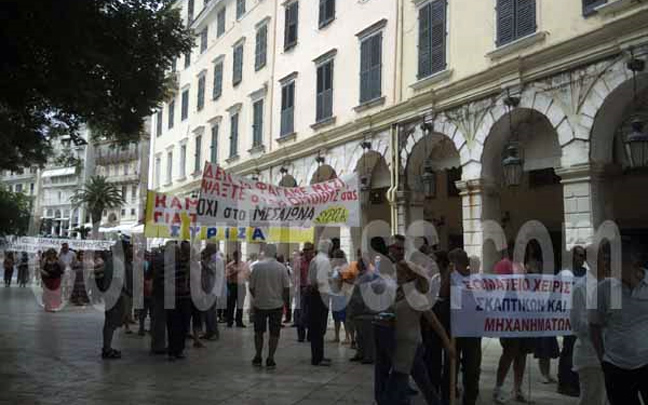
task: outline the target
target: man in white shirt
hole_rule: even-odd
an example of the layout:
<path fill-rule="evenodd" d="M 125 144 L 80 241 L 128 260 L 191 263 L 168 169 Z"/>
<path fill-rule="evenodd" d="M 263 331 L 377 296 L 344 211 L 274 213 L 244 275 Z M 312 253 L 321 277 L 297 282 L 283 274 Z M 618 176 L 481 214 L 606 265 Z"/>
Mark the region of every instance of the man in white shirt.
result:
<path fill-rule="evenodd" d="M 598 302 L 597 308 L 589 310 L 589 318 L 591 338 L 599 360 L 602 364 L 608 397 L 611 405 L 640 405 L 639 396 L 643 397 L 643 404 L 648 403 L 648 271 L 644 268 L 646 261 L 637 248 L 624 246 L 621 280 L 613 278 L 604 280 L 598 285 L 597 296 Z M 620 308 L 615 301 L 620 296 Z"/>
<path fill-rule="evenodd" d="M 76 261 L 76 254 L 69 250 L 69 245 L 63 242 L 61 250 L 59 254 L 59 261 L 61 266 L 64 270 L 71 268 Z"/>
<path fill-rule="evenodd" d="M 309 266 L 308 281 L 309 282 L 308 291 L 309 329 L 311 341 L 311 364 L 315 366 L 330 366 L 330 359 L 324 358 L 324 336 L 326 332 L 328 317 L 328 308 L 329 296 L 331 292 L 329 280 L 332 273 L 332 269 L 328 253 L 330 251 L 332 244 L 330 240 L 323 240 L 318 243 L 318 252 L 315 258 L 311 262 Z"/>
<path fill-rule="evenodd" d="M 264 249 L 265 254 L 263 259 L 255 263 L 254 268 L 250 276 L 249 288 L 254 302 L 254 321 L 256 354 L 252 364 L 259 368 L 262 364 L 262 353 L 264 341 L 264 334 L 269 326 L 269 351 L 266 363 L 266 368 L 276 368 L 274 358 L 280 335 L 284 301 L 289 293 L 290 281 L 285 266 L 276 260 L 277 246 L 269 244 Z"/>

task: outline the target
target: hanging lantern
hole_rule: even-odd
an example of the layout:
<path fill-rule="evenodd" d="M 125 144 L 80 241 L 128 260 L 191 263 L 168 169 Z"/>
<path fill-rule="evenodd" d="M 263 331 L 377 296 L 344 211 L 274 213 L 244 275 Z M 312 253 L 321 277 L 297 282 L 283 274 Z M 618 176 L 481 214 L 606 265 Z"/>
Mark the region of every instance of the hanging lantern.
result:
<path fill-rule="evenodd" d="M 519 186 L 521 184 L 523 171 L 523 160 L 519 156 L 519 151 L 518 146 L 514 143 L 509 143 L 506 149 L 506 156 L 502 162 L 505 185 L 509 187 Z"/>
<path fill-rule="evenodd" d="M 371 192 L 370 177 L 367 175 L 364 175 L 360 176 L 360 188 L 361 206 L 365 206 L 369 205 L 370 202 Z"/>
<path fill-rule="evenodd" d="M 424 163 L 424 169 L 421 178 L 422 183 L 425 196 L 426 199 L 432 199 L 436 198 L 436 190 L 437 186 L 436 181 L 436 173 L 434 172 L 432 159 L 426 159 Z"/>
<path fill-rule="evenodd" d="M 632 167 L 637 168 L 644 167 L 648 167 L 648 134 L 644 132 L 644 123 L 640 120 L 636 120 L 631 123 L 632 131 L 627 137 L 625 141 L 626 150 Z"/>

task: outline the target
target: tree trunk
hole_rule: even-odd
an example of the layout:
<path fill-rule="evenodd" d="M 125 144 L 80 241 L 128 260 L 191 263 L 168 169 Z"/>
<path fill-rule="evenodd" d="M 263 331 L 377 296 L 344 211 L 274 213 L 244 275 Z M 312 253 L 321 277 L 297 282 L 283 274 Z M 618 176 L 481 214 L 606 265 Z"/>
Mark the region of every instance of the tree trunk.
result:
<path fill-rule="evenodd" d="M 92 224 L 92 239 L 94 240 L 98 240 L 99 238 L 99 229 L 101 221 L 101 215 L 102 211 L 97 215 L 96 211 L 91 214 L 93 226 Z"/>

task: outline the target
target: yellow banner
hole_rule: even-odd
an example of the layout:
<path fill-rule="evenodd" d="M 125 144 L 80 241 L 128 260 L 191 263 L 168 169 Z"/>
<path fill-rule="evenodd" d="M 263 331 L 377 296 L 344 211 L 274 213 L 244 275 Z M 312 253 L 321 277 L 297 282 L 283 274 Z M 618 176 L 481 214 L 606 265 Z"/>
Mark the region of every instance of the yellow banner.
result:
<path fill-rule="evenodd" d="M 181 198 L 148 190 L 144 234 L 148 238 L 159 238 L 185 240 L 195 239 L 213 241 L 230 241 L 256 243 L 297 243 L 312 242 L 314 237 L 314 228 L 251 227 L 211 226 L 202 226 L 196 223 L 196 213 L 197 199 L 188 197 Z"/>

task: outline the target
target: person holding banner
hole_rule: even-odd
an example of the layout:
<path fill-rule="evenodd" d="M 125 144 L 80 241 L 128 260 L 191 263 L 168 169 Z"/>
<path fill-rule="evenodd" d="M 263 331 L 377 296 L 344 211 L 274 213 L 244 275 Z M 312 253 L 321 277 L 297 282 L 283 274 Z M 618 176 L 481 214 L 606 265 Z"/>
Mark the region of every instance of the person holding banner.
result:
<path fill-rule="evenodd" d="M 482 339 L 477 337 L 461 337 L 456 339 L 455 349 L 457 362 L 460 362 L 462 366 L 464 394 L 463 395 L 463 405 L 475 405 L 478 399 L 482 357 Z M 460 248 L 456 248 L 449 252 L 448 257 L 450 264 L 451 277 L 457 280 L 471 275 L 470 260 L 466 252 Z M 454 386 L 449 389 L 454 389 Z"/>
<path fill-rule="evenodd" d="M 614 278 L 608 278 L 599 283 L 597 290 L 597 306 L 589 311 L 590 332 L 592 341 L 603 370 L 608 398 L 611 405 L 640 405 L 640 396 L 644 404 L 648 403 L 648 273 L 646 267 L 647 259 L 638 246 L 623 246 L 621 280 Z"/>
<path fill-rule="evenodd" d="M 496 385 L 493 391 L 493 399 L 495 403 L 502 404 L 507 403 L 508 397 L 503 391 L 502 388 L 512 364 L 514 375 L 514 387 L 513 391 L 516 401 L 528 404 L 528 400 L 522 391 L 527 355 L 533 352 L 535 347 L 533 338 L 500 338 L 500 343 L 502 347 L 503 351 L 498 364 L 496 379 Z M 502 251 L 502 258 L 495 266 L 495 273 L 499 275 L 524 274 L 524 268 L 518 263 L 512 262 L 514 247 L 514 242 L 508 242 L 508 248 Z"/>
<path fill-rule="evenodd" d="M 58 310 L 61 305 L 61 278 L 64 273 L 63 269 L 61 266 L 55 250 L 53 249 L 48 249 L 45 254 L 45 258 L 41 266 L 41 275 L 43 282 L 43 302 L 46 312 L 54 312 Z"/>
<path fill-rule="evenodd" d="M 599 248 L 597 254 L 596 272 L 591 271 L 586 277 L 581 277 L 574 287 L 572 309 L 570 313 L 571 326 L 576 338 L 573 351 L 573 370 L 578 373 L 580 385 L 579 405 L 605 405 L 606 401 L 605 382 L 603 372 L 590 336 L 588 317 L 588 304 L 595 296 L 596 284 L 610 275 L 610 244 L 606 240 Z M 581 247 L 583 257 L 586 251 Z"/>

